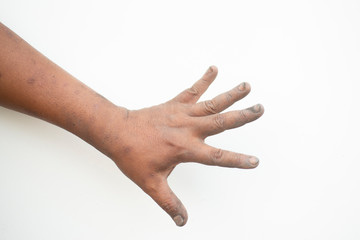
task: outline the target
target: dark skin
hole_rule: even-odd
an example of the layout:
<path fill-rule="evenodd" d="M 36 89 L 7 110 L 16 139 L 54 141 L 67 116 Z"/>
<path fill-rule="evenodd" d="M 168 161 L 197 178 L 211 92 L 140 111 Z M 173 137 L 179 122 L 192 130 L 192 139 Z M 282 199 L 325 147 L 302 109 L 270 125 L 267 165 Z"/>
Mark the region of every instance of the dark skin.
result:
<path fill-rule="evenodd" d="M 257 167 L 259 162 L 256 157 L 224 150 L 207 145 L 204 140 L 209 136 L 222 132 L 226 130 L 239 127 L 260 117 L 264 112 L 263 106 L 259 104 L 243 110 L 239 110 L 222 113 L 227 108 L 250 93 L 250 84 L 242 83 L 231 90 L 219 95 L 211 100 L 200 102 L 198 100 L 217 76 L 218 71 L 215 66 L 211 66 L 201 78 L 191 87 L 185 90 L 169 101 L 159 105 L 139 110 L 130 110 L 115 105 L 85 85 L 45 57 L 4 25 L 0 23 L 0 105 L 47 121 L 68 130 L 93 146 L 113 160 L 123 173 L 139 186 L 167 212 L 178 226 L 182 226 L 186 224 L 188 217 L 185 207 L 172 191 L 167 182 L 167 178 L 178 164 L 186 162 L 195 162 L 208 165 L 248 169 Z"/>

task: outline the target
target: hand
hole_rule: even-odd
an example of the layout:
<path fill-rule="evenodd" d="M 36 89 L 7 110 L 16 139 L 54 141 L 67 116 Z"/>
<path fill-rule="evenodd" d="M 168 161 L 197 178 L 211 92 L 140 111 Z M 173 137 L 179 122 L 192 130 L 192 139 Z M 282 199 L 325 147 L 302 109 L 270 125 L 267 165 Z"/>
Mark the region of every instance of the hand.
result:
<path fill-rule="evenodd" d="M 258 167 L 258 159 L 252 156 L 228 151 L 209 146 L 204 141 L 206 137 L 222 132 L 228 129 L 236 128 L 259 118 L 265 112 L 261 104 L 243 110 L 220 113 L 237 101 L 245 97 L 250 91 L 249 83 L 243 83 L 231 90 L 218 96 L 211 100 L 197 103 L 199 99 L 216 77 L 218 68 L 211 66 L 201 79 L 196 82 L 192 87 L 184 91 L 173 99 L 163 104 L 149 108 L 133 111 L 127 111 L 126 122 L 121 134 L 119 144 L 112 143 L 109 150 L 110 156 L 121 170 L 125 174 L 157 202 L 173 219 L 178 226 L 184 226 L 188 217 L 185 207 L 168 186 L 167 178 L 177 164 L 185 162 L 194 162 L 225 167 L 233 167 L 246 169 Z"/>

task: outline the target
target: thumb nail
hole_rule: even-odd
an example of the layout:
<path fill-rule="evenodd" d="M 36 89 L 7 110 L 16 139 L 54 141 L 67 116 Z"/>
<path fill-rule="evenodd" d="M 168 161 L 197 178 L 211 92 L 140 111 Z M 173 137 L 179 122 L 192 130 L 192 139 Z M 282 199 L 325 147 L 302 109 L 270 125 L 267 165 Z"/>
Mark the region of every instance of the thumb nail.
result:
<path fill-rule="evenodd" d="M 177 226 L 183 226 L 184 222 L 183 218 L 179 215 L 178 215 L 173 218 L 173 219 Z"/>

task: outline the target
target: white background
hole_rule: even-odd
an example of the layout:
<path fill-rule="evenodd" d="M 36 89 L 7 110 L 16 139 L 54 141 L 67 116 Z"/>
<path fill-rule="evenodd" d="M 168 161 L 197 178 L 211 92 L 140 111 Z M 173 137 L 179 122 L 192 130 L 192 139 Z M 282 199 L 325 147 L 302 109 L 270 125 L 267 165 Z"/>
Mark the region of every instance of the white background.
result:
<path fill-rule="evenodd" d="M 360 239 L 359 111 L 360 49 L 360 2 L 347 0 L 258 1 L 94 1 L 0 0 L 0 21 L 12 29 L 37 49 L 79 79 L 115 103 L 130 109 L 136 109 L 164 102 L 192 84 L 212 63 L 219 68 L 218 78 L 202 99 L 212 97 L 247 80 L 252 86 L 252 94 L 231 109 L 241 109 L 260 102 L 265 106 L 265 115 L 255 122 L 210 138 L 208 142 L 214 146 L 258 156 L 261 162 L 256 170 L 229 169 L 188 164 L 178 166 L 169 179 L 170 185 L 188 209 L 189 221 L 185 227 L 179 229 L 162 209 L 118 170 L 112 161 L 78 138 L 59 128 L 42 121 L 0 107 L 0 240 L 85 239 L 297 239 Z"/>

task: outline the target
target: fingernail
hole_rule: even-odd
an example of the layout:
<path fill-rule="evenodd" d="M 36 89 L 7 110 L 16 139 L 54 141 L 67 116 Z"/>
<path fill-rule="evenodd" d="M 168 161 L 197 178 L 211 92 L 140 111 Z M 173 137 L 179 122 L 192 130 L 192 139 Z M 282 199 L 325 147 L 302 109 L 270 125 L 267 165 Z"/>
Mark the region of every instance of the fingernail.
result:
<path fill-rule="evenodd" d="M 210 66 L 207 71 L 207 73 L 209 73 L 213 72 L 213 70 L 212 66 Z"/>
<path fill-rule="evenodd" d="M 259 161 L 259 159 L 255 157 L 250 157 L 248 160 L 250 164 L 254 166 L 258 165 Z"/>
<path fill-rule="evenodd" d="M 183 226 L 184 221 L 182 217 L 179 215 L 178 215 L 173 218 L 173 219 L 177 226 Z"/>
<path fill-rule="evenodd" d="M 245 82 L 241 84 L 238 88 L 240 91 L 244 91 L 246 88 L 246 83 Z"/>
<path fill-rule="evenodd" d="M 258 104 L 254 106 L 249 108 L 249 110 L 253 112 L 253 113 L 257 113 L 261 111 L 261 106 L 262 108 L 261 104 Z"/>

